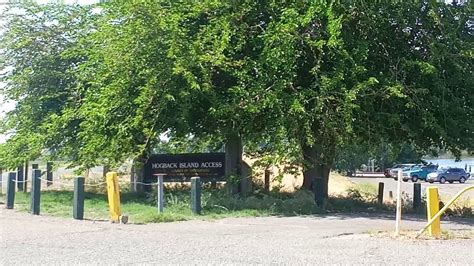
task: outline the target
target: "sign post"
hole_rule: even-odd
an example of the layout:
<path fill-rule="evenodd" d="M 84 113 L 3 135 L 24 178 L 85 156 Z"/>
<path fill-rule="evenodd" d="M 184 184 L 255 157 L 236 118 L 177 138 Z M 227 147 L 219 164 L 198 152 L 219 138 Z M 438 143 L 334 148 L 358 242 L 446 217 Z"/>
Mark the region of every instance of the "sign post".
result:
<path fill-rule="evenodd" d="M 164 207 L 164 183 L 163 178 L 164 180 L 164 174 L 157 174 L 157 208 L 159 213 L 163 213 Z"/>

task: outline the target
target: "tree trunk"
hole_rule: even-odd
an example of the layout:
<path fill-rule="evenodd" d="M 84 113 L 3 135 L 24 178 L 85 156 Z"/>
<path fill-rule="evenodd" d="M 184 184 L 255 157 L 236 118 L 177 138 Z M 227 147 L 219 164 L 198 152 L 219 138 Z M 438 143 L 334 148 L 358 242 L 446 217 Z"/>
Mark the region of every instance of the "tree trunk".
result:
<path fill-rule="evenodd" d="M 317 176 L 317 171 L 315 161 L 316 163 L 316 159 L 318 156 L 316 147 L 312 147 L 307 145 L 302 145 L 302 149 L 304 161 L 303 180 L 302 188 L 309 190 L 312 190 L 312 186 L 314 177 Z"/>
<path fill-rule="evenodd" d="M 109 171 L 110 173 L 110 166 L 108 165 L 103 165 L 103 175 L 102 175 L 105 180 L 106 177 L 106 175 Z"/>
<path fill-rule="evenodd" d="M 240 177 L 242 179 L 242 152 L 243 154 L 242 139 L 238 134 L 234 133 L 227 136 L 225 148 L 225 173 L 227 176 L 234 175 Z M 233 184 L 231 189 L 233 194 L 242 192 L 241 183 L 242 180 L 238 180 L 237 184 Z"/>
<path fill-rule="evenodd" d="M 131 191 L 134 192 L 141 193 L 145 191 L 145 186 L 142 184 L 146 181 L 144 180 L 145 176 L 144 171 L 145 156 L 141 155 L 142 156 L 139 156 L 133 160 L 131 169 L 130 178 Z"/>
<path fill-rule="evenodd" d="M 324 183 L 323 190 L 324 188 L 323 195 L 326 200 L 327 199 L 329 198 L 328 188 L 329 182 L 329 176 L 331 168 L 331 165 L 325 164 L 322 166 L 323 176 L 323 185 Z"/>
<path fill-rule="evenodd" d="M 302 145 L 303 156 L 306 164 L 303 173 L 304 178 L 303 183 L 303 188 L 313 191 L 315 199 L 316 204 L 321 207 L 325 207 L 325 203 L 328 198 L 328 187 L 329 175 L 331 167 L 331 164 L 322 159 L 321 153 L 318 147 L 314 146 Z"/>

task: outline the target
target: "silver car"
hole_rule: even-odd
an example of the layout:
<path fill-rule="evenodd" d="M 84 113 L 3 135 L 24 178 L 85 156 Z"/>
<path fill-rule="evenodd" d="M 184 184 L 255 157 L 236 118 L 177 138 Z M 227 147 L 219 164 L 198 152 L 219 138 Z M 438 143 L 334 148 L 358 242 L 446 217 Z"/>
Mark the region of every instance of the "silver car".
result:
<path fill-rule="evenodd" d="M 447 168 L 449 169 L 444 169 L 428 174 L 427 179 L 429 183 L 437 182 L 444 183 L 447 181 L 450 183 L 457 181 L 461 183 L 463 183 L 471 176 L 467 173 L 466 173 L 464 169 L 460 168 Z"/>

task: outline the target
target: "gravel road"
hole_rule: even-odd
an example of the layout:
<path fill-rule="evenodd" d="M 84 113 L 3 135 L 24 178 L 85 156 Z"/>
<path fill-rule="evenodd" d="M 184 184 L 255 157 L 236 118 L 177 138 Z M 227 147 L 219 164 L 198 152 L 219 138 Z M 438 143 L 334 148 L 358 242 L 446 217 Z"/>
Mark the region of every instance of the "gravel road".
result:
<path fill-rule="evenodd" d="M 435 186 L 439 188 L 440 195 L 449 198 L 453 196 L 461 190 L 466 187 L 474 185 L 474 179 L 472 178 L 468 180 L 463 185 L 458 182 L 452 184 L 446 183 L 445 184 L 435 183 L 431 184 L 423 181 L 418 181 L 421 185 L 422 195 L 426 194 L 426 188 L 429 186 Z M 379 181 L 384 183 L 384 199 L 388 199 L 389 191 L 393 191 L 393 196 L 396 197 L 397 186 L 397 182 L 392 178 L 382 178 L 360 177 L 354 177 L 349 179 L 355 183 L 370 183 L 378 186 Z M 413 191 L 414 183 L 410 181 L 406 182 L 402 182 L 401 190 L 413 197 Z M 463 198 L 467 198 L 474 199 L 474 190 L 472 190 L 464 194 Z"/>
<path fill-rule="evenodd" d="M 393 216 L 350 215 L 338 215 L 295 217 L 239 218 L 210 221 L 195 221 L 142 225 L 122 225 L 105 222 L 77 221 L 72 219 L 35 216 L 4 209 L 4 205 L 0 205 L 0 265 L 59 264 L 293 264 L 426 264 L 430 263 L 460 265 L 474 264 L 474 240 L 421 241 L 398 240 L 374 237 L 366 232 L 381 230 L 393 230 Z M 454 222 L 443 222 L 443 229 L 472 230 L 474 221 L 465 219 Z M 404 217 L 403 229 L 419 229 L 425 221 L 415 217 Z"/>

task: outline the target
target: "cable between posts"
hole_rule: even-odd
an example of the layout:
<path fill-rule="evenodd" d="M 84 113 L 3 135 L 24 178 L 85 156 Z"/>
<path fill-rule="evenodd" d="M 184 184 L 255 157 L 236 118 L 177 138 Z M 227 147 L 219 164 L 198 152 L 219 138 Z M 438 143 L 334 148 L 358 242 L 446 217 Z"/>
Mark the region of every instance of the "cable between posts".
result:
<path fill-rule="evenodd" d="M 154 183 L 148 183 L 140 182 L 134 181 L 136 182 L 130 182 L 130 184 L 138 184 L 152 186 L 160 184 L 158 182 Z"/>
<path fill-rule="evenodd" d="M 84 184 L 85 187 L 96 187 L 101 186 L 106 184 L 106 182 L 100 182 L 102 183 L 94 184 Z M 74 184 L 69 184 L 62 182 L 58 181 L 54 181 L 53 183 L 68 187 L 74 187 Z M 53 181 L 49 180 L 43 178 L 39 178 L 40 180 L 48 182 L 52 182 Z"/>
<path fill-rule="evenodd" d="M 19 183 L 25 183 L 29 181 L 27 180 L 18 180 L 14 179 L 13 182 L 18 184 Z"/>
<path fill-rule="evenodd" d="M 70 187 L 74 187 L 74 185 L 65 183 L 58 181 L 54 181 L 54 184 L 58 184 L 62 186 Z M 40 177 L 39 180 L 45 181 L 48 182 L 53 182 L 53 181 L 45 179 Z"/>

